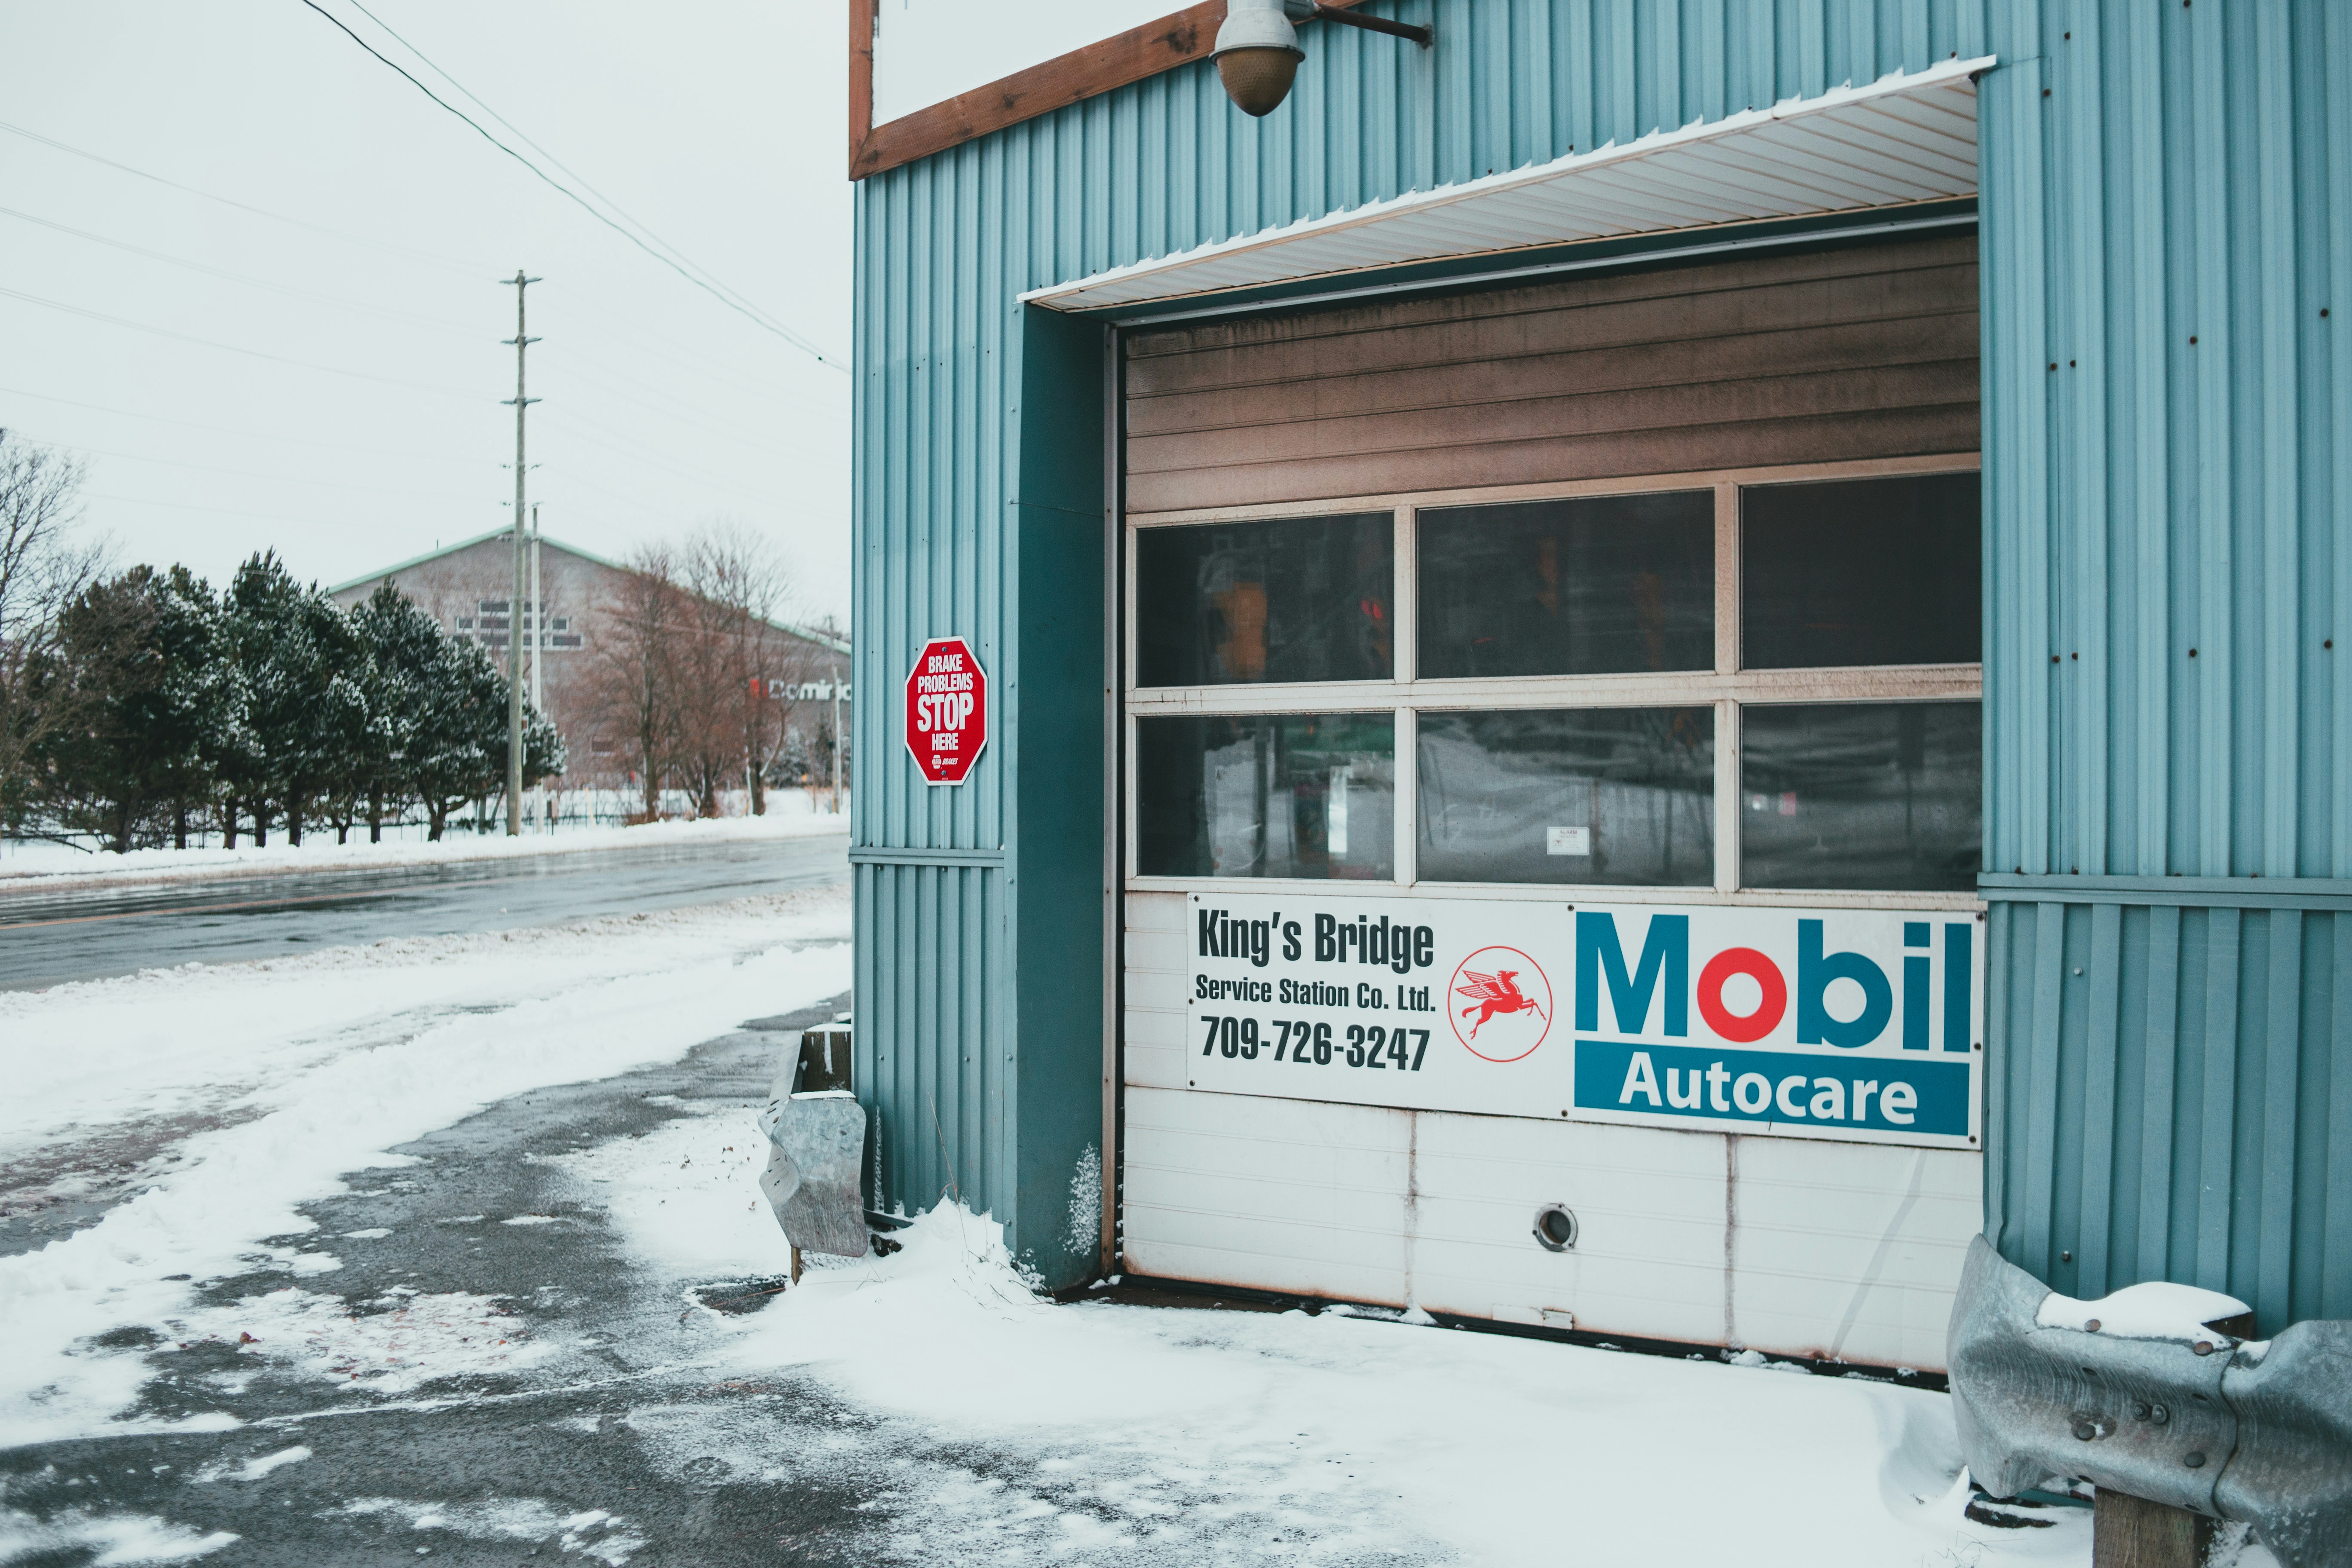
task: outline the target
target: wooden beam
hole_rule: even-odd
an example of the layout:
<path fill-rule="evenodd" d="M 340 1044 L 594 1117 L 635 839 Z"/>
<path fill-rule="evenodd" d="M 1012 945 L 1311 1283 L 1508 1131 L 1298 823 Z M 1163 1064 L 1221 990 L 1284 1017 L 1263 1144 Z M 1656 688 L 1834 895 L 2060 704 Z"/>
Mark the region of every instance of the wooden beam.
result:
<path fill-rule="evenodd" d="M 1209 56 L 1225 13 L 1224 0 L 1208 0 L 881 125 L 871 124 L 876 0 L 851 0 L 850 179 L 863 179 L 1010 126 Z M 1357 0 L 1333 0 L 1341 6 Z"/>
<path fill-rule="evenodd" d="M 856 169 L 857 153 L 872 128 L 873 41 L 875 34 L 877 0 L 849 0 L 849 63 L 848 126 L 853 180 L 858 177 Z"/>

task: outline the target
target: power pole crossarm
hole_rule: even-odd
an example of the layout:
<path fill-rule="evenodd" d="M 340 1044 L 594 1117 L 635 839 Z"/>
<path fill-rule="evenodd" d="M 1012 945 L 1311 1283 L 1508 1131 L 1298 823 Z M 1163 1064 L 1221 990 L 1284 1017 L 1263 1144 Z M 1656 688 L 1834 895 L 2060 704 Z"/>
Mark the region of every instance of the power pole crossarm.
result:
<path fill-rule="evenodd" d="M 539 400 L 526 396 L 525 356 L 530 343 L 538 341 L 526 335 L 525 299 L 529 284 L 541 280 L 525 275 L 520 268 L 514 278 L 504 281 L 517 288 L 517 337 L 508 342 L 517 348 L 517 393 L 511 404 L 516 409 L 515 493 L 512 524 L 512 587 L 509 608 L 509 736 L 506 796 L 507 835 L 520 837 L 522 805 L 524 697 L 522 668 L 522 633 L 526 582 L 526 412 L 529 405 Z"/>

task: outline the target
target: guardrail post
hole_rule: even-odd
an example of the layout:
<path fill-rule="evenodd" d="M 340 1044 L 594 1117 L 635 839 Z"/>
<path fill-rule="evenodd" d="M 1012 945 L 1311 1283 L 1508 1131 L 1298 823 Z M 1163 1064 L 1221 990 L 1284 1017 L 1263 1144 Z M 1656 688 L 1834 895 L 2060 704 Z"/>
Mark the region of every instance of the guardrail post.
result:
<path fill-rule="evenodd" d="M 2095 1493 L 2094 1551 L 2094 1568 L 2200 1568 L 2212 1536 L 2213 1521 L 2192 1511 L 2101 1488 Z"/>

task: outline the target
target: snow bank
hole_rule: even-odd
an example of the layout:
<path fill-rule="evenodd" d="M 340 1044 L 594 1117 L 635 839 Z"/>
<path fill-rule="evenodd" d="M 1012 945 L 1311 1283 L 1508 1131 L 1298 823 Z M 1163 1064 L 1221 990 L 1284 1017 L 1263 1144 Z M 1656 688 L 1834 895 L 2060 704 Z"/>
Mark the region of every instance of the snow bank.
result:
<path fill-rule="evenodd" d="M 1326 1313 L 1249 1314 L 1043 1303 L 1023 1287 L 994 1222 L 944 1205 L 900 1233 L 904 1253 L 821 1271 L 738 1331 L 731 1360 L 744 1368 L 805 1365 L 861 1408 L 891 1414 L 950 1445 L 974 1440 L 1036 1464 L 1038 1480 L 1015 1488 L 960 1477 L 899 1510 L 910 1556 L 931 1562 L 973 1551 L 1026 1562 L 1080 1547 L 1120 1557 L 1264 1552 L 1283 1542 L 1318 1560 L 1444 1556 L 1484 1563 L 1908 1563 L 1958 1544 L 1967 1490 L 1947 1399 L 1857 1380 L 1802 1379 Z M 2045 1555 L 2055 1542 L 2001 1542 L 2009 1557 Z"/>
<path fill-rule="evenodd" d="M 2100 1332 L 2127 1338 L 2211 1341 L 2217 1336 L 2203 1325 L 2250 1312 L 2250 1306 L 2221 1292 L 2176 1283 L 2153 1281 L 2130 1286 L 2095 1300 L 2081 1300 L 2052 1291 L 2042 1301 L 2035 1317 L 2039 1326 Z"/>
<path fill-rule="evenodd" d="M 902 1253 L 855 1261 L 812 1258 L 804 1282 L 753 1314 L 699 1313 L 713 1375 L 759 1379 L 794 1367 L 829 1385 L 843 1403 L 786 1427 L 745 1428 L 729 1442 L 707 1419 L 662 1405 L 631 1413 L 632 1429 L 688 1461 L 780 1478 L 825 1472 L 884 1491 L 876 1507 L 895 1521 L 894 1556 L 914 1562 L 1188 1563 L 1252 1560 L 1515 1564 L 1734 1562 L 1789 1565 L 2075 1563 L 2088 1559 L 2087 1515 L 2046 1531 L 1990 1531 L 1964 1520 L 1967 1489 L 1947 1398 L 1866 1381 L 1805 1378 L 1421 1327 L 1343 1312 L 1263 1314 L 1047 1303 L 1026 1288 L 993 1220 L 945 1203 L 897 1234 Z M 646 1136 L 559 1157 L 609 1209 L 633 1256 L 682 1283 L 782 1270 L 785 1251 L 754 1191 L 749 1111 L 680 1117 Z"/>
<path fill-rule="evenodd" d="M 663 822 L 631 827 L 580 828 L 512 837 L 467 836 L 432 841 L 334 844 L 331 827 L 297 847 L 276 840 L 266 847 L 137 850 L 125 855 L 81 854 L 57 846 L 41 854 L 28 848 L 0 862 L 0 894 L 300 871 L 368 869 L 519 858 L 661 845 L 682 846 L 843 835 L 850 831 L 848 816 L 773 808 L 768 816 Z M 801 796 L 778 796 L 778 804 Z"/>
<path fill-rule="evenodd" d="M 847 896 L 837 889 L 530 933 L 412 940 L 262 963 L 174 971 L 0 997 L 0 1068 L 13 1087 L 0 1109 L 0 1151 L 182 1119 L 146 1189 L 74 1236 L 0 1263 L 0 1321 L 10 1325 L 10 1355 L 0 1359 L 0 1442 L 22 1445 L 113 1430 L 147 1374 L 141 1353 L 94 1350 L 88 1341 L 119 1328 L 149 1326 L 172 1342 L 255 1335 L 248 1352 L 345 1374 L 373 1354 L 369 1384 L 477 1370 L 457 1349 L 497 1326 L 471 1303 L 433 1303 L 439 1317 L 373 1322 L 367 1333 L 412 1335 L 416 1353 L 369 1342 L 293 1281 L 341 1267 L 331 1253 L 262 1249 L 258 1240 L 310 1231 L 299 1205 L 345 1190 L 345 1173 L 398 1162 L 386 1152 L 499 1100 L 541 1086 L 600 1079 L 674 1058 L 747 1018 L 791 1010 L 838 993 L 844 983 Z M 191 1293 L 206 1279 L 249 1272 L 257 1261 L 289 1276 L 287 1286 L 227 1309 L 196 1310 Z M 489 1344 L 480 1355 L 520 1353 Z"/>

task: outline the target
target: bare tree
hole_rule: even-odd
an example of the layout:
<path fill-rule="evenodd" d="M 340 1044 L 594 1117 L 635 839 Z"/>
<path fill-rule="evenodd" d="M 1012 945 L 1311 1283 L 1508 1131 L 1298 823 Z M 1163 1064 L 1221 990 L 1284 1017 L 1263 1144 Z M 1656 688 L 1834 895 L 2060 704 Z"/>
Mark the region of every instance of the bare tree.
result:
<path fill-rule="evenodd" d="M 100 543 L 78 544 L 68 536 L 79 518 L 78 499 L 84 471 L 77 461 L 0 428 L 0 825 L 16 826 L 31 795 L 30 760 L 48 730 L 65 718 L 34 701 L 31 677 L 49 658 L 58 642 L 60 612 L 100 577 L 106 552 Z"/>
<path fill-rule="evenodd" d="M 645 820 L 657 817 L 663 782 L 677 769 L 686 735 L 681 700 L 688 672 L 683 668 L 682 648 L 692 640 L 693 603 L 678 581 L 675 560 L 666 546 L 653 546 L 635 552 L 612 600 L 601 605 L 593 643 L 593 668 L 587 700 L 596 721 L 612 733 L 627 738 L 638 765 Z"/>
<path fill-rule="evenodd" d="M 753 815 L 765 815 L 765 773 L 781 745 L 791 697 L 803 677 L 801 640 L 788 637 L 774 623 L 790 598 L 790 576 L 767 540 L 739 521 L 722 519 L 706 525 L 688 539 L 683 553 L 685 584 L 694 598 L 699 645 L 689 655 L 697 680 L 694 724 L 697 785 L 704 815 L 715 815 L 717 789 L 740 773 L 746 779 Z"/>

